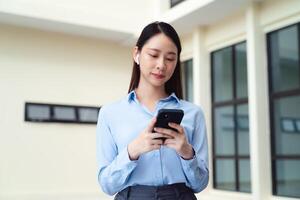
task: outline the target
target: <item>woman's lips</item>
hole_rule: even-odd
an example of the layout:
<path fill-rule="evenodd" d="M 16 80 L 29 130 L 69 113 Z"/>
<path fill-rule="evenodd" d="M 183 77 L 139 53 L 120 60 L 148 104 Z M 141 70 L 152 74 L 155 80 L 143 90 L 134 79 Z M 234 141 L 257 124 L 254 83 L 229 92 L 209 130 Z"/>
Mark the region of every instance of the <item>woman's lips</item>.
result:
<path fill-rule="evenodd" d="M 159 74 L 151 73 L 155 78 L 160 79 L 162 79 L 166 76 Z"/>

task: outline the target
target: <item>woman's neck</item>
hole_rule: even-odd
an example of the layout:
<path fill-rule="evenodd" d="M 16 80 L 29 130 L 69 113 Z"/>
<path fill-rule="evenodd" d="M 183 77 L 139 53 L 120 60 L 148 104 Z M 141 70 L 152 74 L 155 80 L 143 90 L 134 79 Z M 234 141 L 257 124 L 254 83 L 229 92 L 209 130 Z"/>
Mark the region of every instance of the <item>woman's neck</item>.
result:
<path fill-rule="evenodd" d="M 146 86 L 148 85 L 139 84 L 138 88 L 135 89 L 136 95 L 137 95 L 137 99 L 150 110 L 153 111 L 157 102 L 158 101 L 163 98 L 165 98 L 168 96 L 166 92 L 165 91 L 164 86 L 160 87 Z"/>

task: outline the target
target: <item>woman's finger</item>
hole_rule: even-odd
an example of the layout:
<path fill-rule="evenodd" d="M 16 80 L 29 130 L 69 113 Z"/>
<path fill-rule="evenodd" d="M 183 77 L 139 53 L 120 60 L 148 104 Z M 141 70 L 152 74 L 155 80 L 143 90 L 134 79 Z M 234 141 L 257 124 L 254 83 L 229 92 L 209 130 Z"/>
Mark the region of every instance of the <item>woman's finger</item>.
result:
<path fill-rule="evenodd" d="M 172 128 L 176 129 L 178 132 L 179 133 L 183 133 L 183 127 L 178 124 L 174 123 L 170 123 L 172 122 L 168 123 L 168 125 Z"/>
<path fill-rule="evenodd" d="M 176 144 L 176 140 L 174 139 L 166 139 L 163 144 L 166 145 L 172 144 Z"/>
<path fill-rule="evenodd" d="M 162 145 L 163 144 L 163 140 L 159 139 L 154 140 L 152 141 L 152 145 Z"/>
<path fill-rule="evenodd" d="M 156 117 L 155 117 L 153 118 L 152 118 L 146 129 L 148 133 L 149 132 L 152 132 L 155 124 L 156 122 Z"/>
<path fill-rule="evenodd" d="M 163 138 L 161 137 L 166 138 L 172 138 L 169 136 L 165 135 L 161 133 L 153 132 L 155 133 L 151 133 L 150 138 L 152 139 Z"/>
<path fill-rule="evenodd" d="M 155 149 L 160 149 L 161 147 L 161 145 L 153 145 L 152 148 Z"/>
<path fill-rule="evenodd" d="M 178 133 L 170 129 L 162 128 L 155 127 L 154 130 L 155 132 L 160 133 L 173 138 L 177 136 L 175 135 L 178 134 Z"/>

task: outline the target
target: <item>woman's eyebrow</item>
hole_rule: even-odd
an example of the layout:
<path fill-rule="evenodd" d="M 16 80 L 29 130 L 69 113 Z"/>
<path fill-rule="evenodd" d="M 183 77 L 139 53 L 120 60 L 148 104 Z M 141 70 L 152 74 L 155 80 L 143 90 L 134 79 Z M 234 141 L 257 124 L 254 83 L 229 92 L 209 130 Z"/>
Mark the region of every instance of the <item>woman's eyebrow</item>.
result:
<path fill-rule="evenodd" d="M 160 52 L 160 50 L 155 48 L 148 48 L 148 49 L 153 51 Z M 176 53 L 172 51 L 168 52 L 168 54 L 176 55 Z"/>

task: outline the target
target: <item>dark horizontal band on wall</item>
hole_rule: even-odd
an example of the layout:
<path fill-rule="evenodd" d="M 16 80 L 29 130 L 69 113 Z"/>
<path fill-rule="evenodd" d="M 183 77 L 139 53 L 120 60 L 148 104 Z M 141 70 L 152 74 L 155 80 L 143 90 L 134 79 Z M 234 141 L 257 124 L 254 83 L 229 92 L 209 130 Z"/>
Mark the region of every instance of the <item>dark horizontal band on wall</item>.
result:
<path fill-rule="evenodd" d="M 90 106 L 69 105 L 57 104 L 50 104 L 30 102 L 25 102 L 25 116 L 24 114 L 25 121 L 30 122 L 56 123 L 67 123 L 88 124 L 96 124 L 100 107 Z"/>

